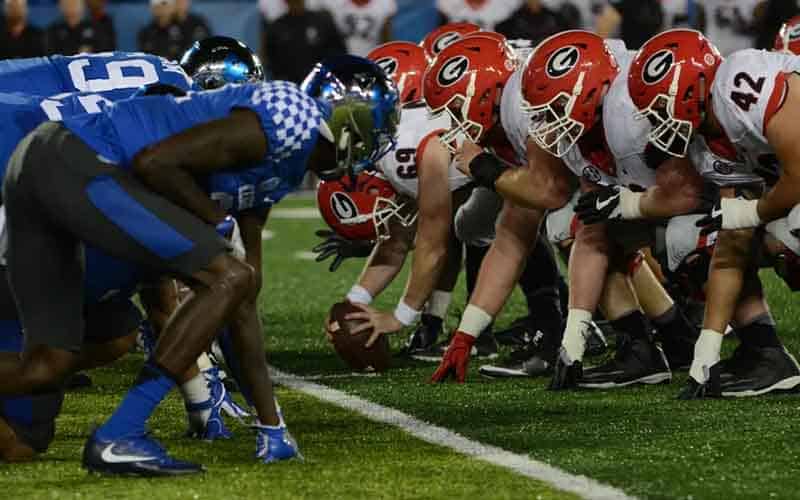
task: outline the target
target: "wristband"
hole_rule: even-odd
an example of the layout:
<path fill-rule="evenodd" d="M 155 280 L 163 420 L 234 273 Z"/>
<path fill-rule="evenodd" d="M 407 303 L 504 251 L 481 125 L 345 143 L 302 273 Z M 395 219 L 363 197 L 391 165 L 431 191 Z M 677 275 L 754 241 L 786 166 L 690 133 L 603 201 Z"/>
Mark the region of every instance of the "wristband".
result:
<path fill-rule="evenodd" d="M 372 302 L 373 298 L 369 291 L 363 287 L 357 284 L 354 284 L 346 296 L 347 300 L 352 303 L 357 303 L 369 305 Z"/>
<path fill-rule="evenodd" d="M 394 316 L 399 322 L 405 326 L 409 326 L 416 322 L 422 312 L 411 308 L 405 302 L 401 300 L 396 307 L 394 312 Z"/>
<path fill-rule="evenodd" d="M 501 160 L 491 153 L 487 152 L 483 152 L 472 159 L 469 165 L 470 174 L 477 185 L 489 189 L 494 190 L 496 180 L 510 167 Z"/>
<path fill-rule="evenodd" d="M 640 201 L 644 193 L 631 191 L 630 189 L 623 187 L 620 190 L 620 212 L 621 218 L 625 220 L 638 219 L 642 218 L 642 213 L 640 207 Z"/>
<path fill-rule="evenodd" d="M 722 222 L 722 229 L 727 230 L 743 229 L 756 227 L 761 224 L 761 220 L 757 210 L 758 200 L 748 200 L 737 198 L 724 198 L 721 200 Z"/>

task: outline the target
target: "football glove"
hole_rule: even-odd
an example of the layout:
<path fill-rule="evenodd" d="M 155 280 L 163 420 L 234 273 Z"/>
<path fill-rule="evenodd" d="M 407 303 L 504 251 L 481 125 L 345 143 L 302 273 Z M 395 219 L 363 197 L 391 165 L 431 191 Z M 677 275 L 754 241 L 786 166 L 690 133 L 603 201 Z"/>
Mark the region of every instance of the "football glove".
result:
<path fill-rule="evenodd" d="M 457 383 L 464 383 L 471 353 L 472 347 L 477 338 L 459 331 L 456 331 L 441 361 L 439 366 L 430 379 L 430 383 L 440 383 L 446 381 L 452 374 Z"/>
<path fill-rule="evenodd" d="M 580 197 L 575 208 L 576 213 L 582 223 L 587 224 L 601 223 L 607 220 L 620 219 L 628 220 L 637 219 L 643 217 L 639 208 L 639 202 L 642 195 L 641 192 L 636 192 L 628 188 L 616 185 L 605 186 L 593 191 L 585 193 Z"/>
<path fill-rule="evenodd" d="M 336 271 L 345 259 L 357 257 L 364 258 L 370 255 L 374 246 L 374 242 L 370 241 L 350 240 L 343 237 L 330 230 L 318 230 L 314 233 L 325 240 L 313 247 L 312 252 L 318 254 L 315 259 L 316 262 L 321 262 L 334 255 L 329 268 L 330 273 Z"/>

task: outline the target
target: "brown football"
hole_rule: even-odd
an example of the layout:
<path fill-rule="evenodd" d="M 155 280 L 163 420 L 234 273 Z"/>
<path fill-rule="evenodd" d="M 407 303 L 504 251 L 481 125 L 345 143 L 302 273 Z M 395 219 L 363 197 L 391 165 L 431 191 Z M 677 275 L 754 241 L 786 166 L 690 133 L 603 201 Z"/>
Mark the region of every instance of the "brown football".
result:
<path fill-rule="evenodd" d="M 345 316 L 352 312 L 357 312 L 361 310 L 349 302 L 340 302 L 333 305 L 330 311 L 330 319 L 339 324 L 339 329 L 333 335 L 333 346 L 340 358 L 352 369 L 362 371 L 368 370 L 382 372 L 390 367 L 391 353 L 386 335 L 382 335 L 369 349 L 364 346 L 373 331 L 371 328 L 353 336 L 350 331 L 364 321 L 360 320 L 344 320 Z"/>

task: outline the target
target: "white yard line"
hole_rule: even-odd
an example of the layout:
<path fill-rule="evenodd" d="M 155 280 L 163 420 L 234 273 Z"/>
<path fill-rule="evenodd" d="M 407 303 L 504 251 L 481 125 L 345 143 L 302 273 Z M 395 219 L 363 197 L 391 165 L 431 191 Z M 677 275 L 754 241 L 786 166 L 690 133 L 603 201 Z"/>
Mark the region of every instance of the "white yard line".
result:
<path fill-rule="evenodd" d="M 523 454 L 519 454 L 471 440 L 445 428 L 424 422 L 395 409 L 379 405 L 346 393 L 270 367 L 274 380 L 280 384 L 343 408 L 356 412 L 374 421 L 385 423 L 399 428 L 415 437 L 427 442 L 448 448 L 460 453 L 513 471 L 521 475 L 539 480 L 560 490 L 576 494 L 586 499 L 607 500 L 617 500 L 634 498 L 611 486 L 603 484 L 585 476 L 575 475 L 531 458 Z"/>
<path fill-rule="evenodd" d="M 317 219 L 321 217 L 317 208 L 313 207 L 309 207 L 307 208 L 275 208 L 270 211 L 269 218 L 284 219 Z"/>
<path fill-rule="evenodd" d="M 293 254 L 293 255 L 296 259 L 303 260 L 315 260 L 316 256 L 318 255 L 313 252 L 309 251 L 298 251 Z"/>

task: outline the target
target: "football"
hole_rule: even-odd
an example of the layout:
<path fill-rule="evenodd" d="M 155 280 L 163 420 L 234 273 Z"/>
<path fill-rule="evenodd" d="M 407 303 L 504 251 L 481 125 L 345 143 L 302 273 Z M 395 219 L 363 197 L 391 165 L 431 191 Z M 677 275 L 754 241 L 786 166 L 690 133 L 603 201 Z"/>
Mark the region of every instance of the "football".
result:
<path fill-rule="evenodd" d="M 373 330 L 371 328 L 355 335 L 349 333 L 363 321 L 357 320 L 345 320 L 345 316 L 352 312 L 357 312 L 361 310 L 349 302 L 340 302 L 333 305 L 330 312 L 330 319 L 338 324 L 339 328 L 333 335 L 333 346 L 340 358 L 353 370 L 382 372 L 389 368 L 391 357 L 387 336 L 382 334 L 377 341 L 369 348 L 364 347 Z"/>

